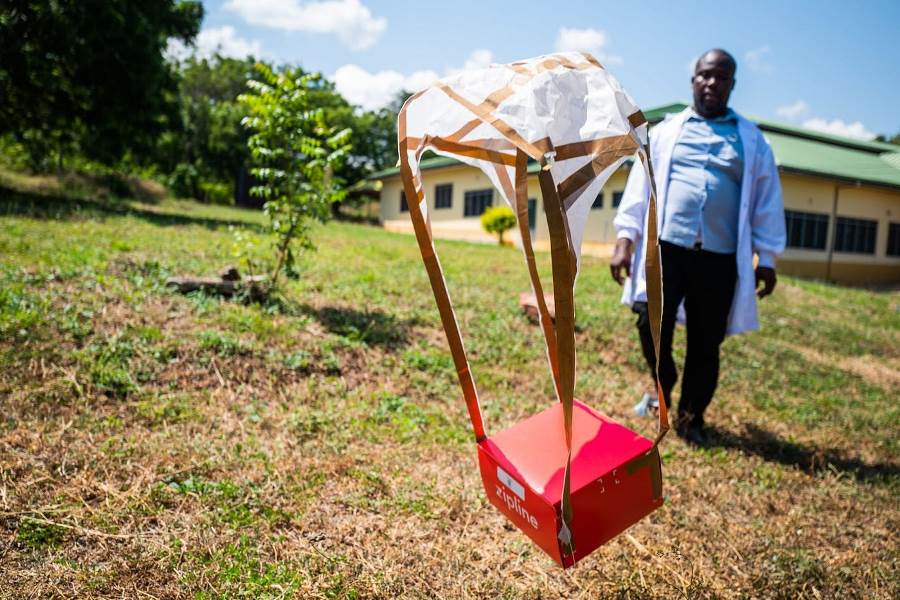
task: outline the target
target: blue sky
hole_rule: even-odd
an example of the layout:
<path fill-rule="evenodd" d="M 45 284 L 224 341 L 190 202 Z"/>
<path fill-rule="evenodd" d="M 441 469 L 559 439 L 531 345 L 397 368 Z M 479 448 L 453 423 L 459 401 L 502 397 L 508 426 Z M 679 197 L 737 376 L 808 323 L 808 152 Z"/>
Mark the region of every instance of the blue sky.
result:
<path fill-rule="evenodd" d="M 250 53 L 278 62 L 298 64 L 331 77 L 349 100 L 366 107 L 376 107 L 402 87 L 413 89 L 457 69 L 492 62 L 509 62 L 565 48 L 591 51 L 604 63 L 642 107 L 649 108 L 673 101 L 690 99 L 690 63 L 703 50 L 720 45 L 734 54 L 739 65 L 732 106 L 742 113 L 850 135 L 863 137 L 900 131 L 900 1 L 814 2 L 789 1 L 719 2 L 710 1 L 650 2 L 596 0 L 592 2 L 506 2 L 494 1 L 390 2 L 374 0 L 216 0 L 205 2 L 206 15 L 197 47 L 202 54 L 217 48 L 224 54 L 241 56 Z"/>

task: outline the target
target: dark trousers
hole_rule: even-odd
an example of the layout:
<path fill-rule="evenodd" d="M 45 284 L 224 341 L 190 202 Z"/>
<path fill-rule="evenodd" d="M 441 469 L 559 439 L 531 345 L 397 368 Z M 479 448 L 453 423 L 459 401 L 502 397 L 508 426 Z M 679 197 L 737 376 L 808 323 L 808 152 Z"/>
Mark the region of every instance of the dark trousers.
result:
<path fill-rule="evenodd" d="M 678 407 L 678 424 L 703 426 L 703 414 L 710 403 L 717 386 L 719 370 L 719 349 L 724 338 L 736 284 L 737 270 L 735 255 L 685 248 L 662 240 L 660 244 L 663 278 L 663 312 L 660 345 L 659 377 L 667 406 L 671 406 L 670 399 L 678 374 L 672 355 L 672 342 L 678 307 L 684 301 L 686 315 L 687 345 L 680 400 Z M 646 302 L 634 302 L 633 311 L 638 314 L 637 324 L 643 353 L 655 380 L 655 355 Z"/>

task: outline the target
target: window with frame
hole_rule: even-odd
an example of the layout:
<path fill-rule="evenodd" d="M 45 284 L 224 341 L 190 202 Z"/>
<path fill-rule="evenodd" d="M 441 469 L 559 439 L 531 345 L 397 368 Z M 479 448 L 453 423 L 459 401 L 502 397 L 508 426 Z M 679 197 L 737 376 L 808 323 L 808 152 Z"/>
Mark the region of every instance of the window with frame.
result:
<path fill-rule="evenodd" d="M 784 210 L 788 247 L 818 250 L 825 250 L 826 248 L 829 218 L 828 214 L 813 213 L 789 210 Z"/>
<path fill-rule="evenodd" d="M 834 246 L 834 251 L 840 252 L 866 254 L 874 254 L 877 231 L 877 221 L 873 220 L 851 218 L 847 217 L 837 217 Z"/>
<path fill-rule="evenodd" d="M 475 216 L 480 216 L 486 209 L 492 205 L 493 195 L 493 189 L 466 191 L 464 195 L 464 217 Z"/>
<path fill-rule="evenodd" d="M 448 209 L 452 208 L 452 191 L 453 187 L 452 184 L 441 184 L 435 186 L 435 209 Z"/>
<path fill-rule="evenodd" d="M 889 223 L 887 250 L 887 256 L 900 256 L 900 223 L 892 223 Z"/>
<path fill-rule="evenodd" d="M 591 209 L 603 209 L 603 191 L 601 190 L 597 195 L 594 200 L 592 204 Z"/>
<path fill-rule="evenodd" d="M 624 191 L 615 191 L 612 195 L 612 208 L 618 208 L 621 203 L 623 196 Z"/>
<path fill-rule="evenodd" d="M 408 212 L 409 209 L 405 193 L 402 189 L 400 192 L 400 212 Z"/>

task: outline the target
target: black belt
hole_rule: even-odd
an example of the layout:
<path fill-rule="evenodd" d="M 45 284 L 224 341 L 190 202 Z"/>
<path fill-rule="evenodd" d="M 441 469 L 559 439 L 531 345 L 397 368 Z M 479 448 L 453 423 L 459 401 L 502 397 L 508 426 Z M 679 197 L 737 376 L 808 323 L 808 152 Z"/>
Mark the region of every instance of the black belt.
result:
<path fill-rule="evenodd" d="M 703 251 L 708 254 L 724 257 L 732 257 L 736 256 L 736 253 L 725 253 L 708 250 L 705 250 L 702 246 L 702 242 L 695 242 L 693 246 L 687 247 L 676 244 L 660 239 L 660 244 L 674 248 L 682 251 L 691 252 L 698 252 Z"/>
<path fill-rule="evenodd" d="M 660 239 L 660 243 L 684 250 L 693 251 L 697 251 L 702 250 L 702 242 L 695 242 L 693 246 L 691 247 L 682 246 L 666 240 Z"/>

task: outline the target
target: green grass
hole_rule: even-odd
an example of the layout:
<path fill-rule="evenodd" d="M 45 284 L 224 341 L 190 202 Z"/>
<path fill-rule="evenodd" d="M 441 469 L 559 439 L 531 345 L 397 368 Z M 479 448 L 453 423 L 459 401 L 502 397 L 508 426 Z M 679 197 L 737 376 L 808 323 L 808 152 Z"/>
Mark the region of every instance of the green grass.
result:
<path fill-rule="evenodd" d="M 508 531 L 481 491 L 467 415 L 415 240 L 367 226 L 333 223 L 313 230 L 318 249 L 300 257 L 298 280 L 287 280 L 278 295 L 261 304 L 167 291 L 164 280 L 175 274 L 213 275 L 234 261 L 235 229 L 260 237 L 264 220 L 260 213 L 179 201 L 100 200 L 85 191 L 68 198 L 59 187 L 8 174 L 0 178 L 0 508 L 0 539 L 7 551 L 2 561 L 17 589 L 48 596 L 51 583 L 74 594 L 117 597 L 141 590 L 158 597 L 318 597 L 322 598 L 619 596 L 778 597 L 893 597 L 900 591 L 897 531 L 900 526 L 900 467 L 898 463 L 900 294 L 844 288 L 782 276 L 775 295 L 761 303 L 762 331 L 725 341 L 720 389 L 709 413 L 715 445 L 706 449 L 689 448 L 673 437 L 662 444 L 667 505 L 630 532 L 658 558 L 677 570 L 683 581 L 662 571 L 620 536 L 571 575 L 559 573 L 520 533 Z M 530 286 L 518 249 L 437 241 L 490 431 L 496 431 L 549 405 L 553 395 L 540 332 L 519 313 L 518 294 Z M 632 321 L 603 260 L 586 258 L 578 284 L 578 397 L 649 436 L 655 427 L 629 412 L 648 382 Z M 256 244 L 246 256 L 262 266 L 269 260 L 266 244 Z M 677 330 L 676 355 L 683 359 L 684 331 Z M 538 254 L 541 271 L 549 283 L 549 258 Z"/>
<path fill-rule="evenodd" d="M 66 531 L 64 528 L 54 525 L 48 525 L 42 522 L 28 519 L 23 519 L 17 531 L 17 542 L 23 547 L 30 550 L 39 550 L 47 548 L 51 548 L 59 546 L 64 539 Z"/>

